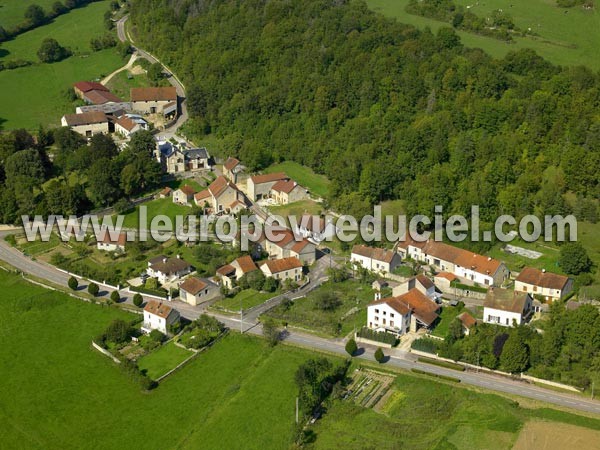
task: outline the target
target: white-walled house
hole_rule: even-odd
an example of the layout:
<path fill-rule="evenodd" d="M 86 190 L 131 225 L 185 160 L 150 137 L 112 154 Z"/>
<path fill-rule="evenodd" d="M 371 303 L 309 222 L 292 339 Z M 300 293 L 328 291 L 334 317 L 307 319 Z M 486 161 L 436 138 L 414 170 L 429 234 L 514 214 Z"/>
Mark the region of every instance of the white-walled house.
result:
<path fill-rule="evenodd" d="M 525 322 L 531 314 L 532 310 L 532 298 L 530 294 L 506 289 L 496 288 L 491 288 L 486 295 L 484 303 L 483 322 L 488 323 L 511 327 L 515 324 L 519 325 Z"/>
<path fill-rule="evenodd" d="M 423 274 L 419 274 L 394 287 L 392 291 L 394 296 L 399 296 L 406 293 L 412 289 L 416 289 L 429 298 L 436 301 L 438 297 L 434 284 L 428 277 Z"/>
<path fill-rule="evenodd" d="M 371 271 L 383 274 L 390 273 L 401 264 L 401 258 L 399 254 L 392 250 L 388 250 L 362 245 L 356 245 L 352 247 L 351 262 Z"/>
<path fill-rule="evenodd" d="M 538 295 L 542 297 L 547 301 L 559 300 L 569 294 L 573 288 L 573 279 L 565 276 L 530 267 L 525 267 L 519 274 L 515 280 L 515 291 L 530 293 L 534 296 Z"/>
<path fill-rule="evenodd" d="M 405 334 L 409 331 L 415 332 L 420 328 L 429 328 L 436 320 L 439 317 L 437 313 L 440 307 L 436 302 L 432 300 L 415 287 L 402 295 L 380 299 L 376 297 L 376 300 L 369 304 L 367 308 L 367 328 L 374 329 L 380 331 L 387 331 L 399 335 Z"/>
<path fill-rule="evenodd" d="M 193 306 L 212 300 L 220 295 L 219 287 L 210 281 L 191 276 L 185 279 L 179 286 L 179 295 L 181 300 Z"/>
<path fill-rule="evenodd" d="M 221 280 L 222 285 L 223 285 L 230 289 L 234 287 L 235 282 L 248 273 L 258 270 L 258 268 L 250 255 L 246 255 L 237 258 L 229 264 L 228 264 L 217 269 L 217 275 Z"/>
<path fill-rule="evenodd" d="M 104 235 L 97 241 L 97 248 L 100 250 L 112 252 L 124 252 L 126 244 L 127 236 L 125 232 L 120 232 L 114 239 L 108 231 L 105 231 Z"/>
<path fill-rule="evenodd" d="M 438 271 L 449 272 L 468 281 L 485 286 L 499 286 L 510 277 L 510 272 L 504 263 L 493 258 L 478 254 L 440 242 L 432 241 L 420 242 L 409 239 L 399 243 L 397 249 L 403 258 L 410 258 L 434 266 Z"/>
<path fill-rule="evenodd" d="M 305 214 L 300 217 L 296 224 L 294 224 L 294 233 L 302 236 L 314 243 L 318 245 L 326 239 L 333 237 L 336 231 L 336 227 L 331 218 L 326 218 Z"/>
<path fill-rule="evenodd" d="M 146 270 L 148 276 L 157 278 L 162 284 L 179 279 L 192 272 L 193 268 L 189 263 L 179 257 L 175 258 L 169 258 L 163 255 L 161 255 L 148 261 L 148 267 Z"/>
<path fill-rule="evenodd" d="M 172 199 L 174 203 L 187 206 L 191 206 L 194 199 L 194 195 L 196 194 L 195 190 L 189 185 L 184 185 L 178 189 L 173 192 Z"/>
<path fill-rule="evenodd" d="M 142 331 L 148 333 L 155 329 L 165 334 L 169 334 L 169 330 L 170 326 L 180 321 L 180 316 L 179 312 L 170 306 L 158 301 L 150 300 L 144 308 L 144 317 Z"/>

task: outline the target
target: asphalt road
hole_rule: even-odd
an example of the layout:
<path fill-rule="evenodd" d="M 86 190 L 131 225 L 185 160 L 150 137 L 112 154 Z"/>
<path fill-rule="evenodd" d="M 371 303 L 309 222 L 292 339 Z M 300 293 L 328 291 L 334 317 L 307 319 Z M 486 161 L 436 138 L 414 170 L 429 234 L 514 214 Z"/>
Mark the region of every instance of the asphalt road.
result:
<path fill-rule="evenodd" d="M 515 395 L 585 412 L 600 414 L 600 402 L 579 396 L 547 389 L 521 381 L 508 379 L 500 376 L 469 371 L 461 372 L 417 362 L 415 355 L 396 349 L 384 351 L 389 358 L 385 365 L 407 370 L 416 368 L 432 374 L 444 375 L 460 379 L 462 384 L 474 386 L 508 394 Z M 67 286 L 68 275 L 49 265 L 38 261 L 34 261 L 9 245 L 3 237 L 11 231 L 1 231 L 0 236 L 0 259 L 25 273 L 61 286 Z M 285 332 L 284 342 L 308 348 L 346 356 L 343 339 L 329 339 L 289 330 Z M 212 313 L 201 307 L 194 307 L 175 299 L 171 304 L 185 317 L 193 320 L 205 311 L 225 323 L 225 325 L 234 330 L 240 330 L 240 319 Z M 261 335 L 263 330 L 256 318 L 244 317 L 243 331 L 250 334 Z M 356 358 L 374 361 L 374 347 L 362 345 L 364 352 Z M 132 298 L 121 291 L 122 296 L 130 303 Z M 103 289 L 108 296 L 112 289 Z"/>

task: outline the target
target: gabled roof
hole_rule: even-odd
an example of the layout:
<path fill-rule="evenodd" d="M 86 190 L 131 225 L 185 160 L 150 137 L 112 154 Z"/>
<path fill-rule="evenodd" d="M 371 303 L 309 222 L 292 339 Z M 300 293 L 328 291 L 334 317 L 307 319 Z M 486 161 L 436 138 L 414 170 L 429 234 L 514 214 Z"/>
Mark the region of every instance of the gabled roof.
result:
<path fill-rule="evenodd" d="M 98 241 L 99 243 L 108 244 L 113 244 L 121 246 L 125 246 L 127 238 L 127 234 L 124 232 L 120 232 L 117 237 L 116 239 L 111 238 L 111 233 L 109 233 L 107 229 Z"/>
<path fill-rule="evenodd" d="M 167 87 L 149 87 L 131 88 L 130 95 L 131 93 L 131 102 L 152 101 L 161 101 L 172 102 L 177 100 L 177 95 L 176 88 L 172 86 Z"/>
<path fill-rule="evenodd" d="M 182 259 L 178 258 L 167 258 L 163 256 L 158 262 L 158 257 L 150 260 L 150 267 L 154 270 L 165 274 L 169 274 L 181 271 L 191 267 L 189 263 Z"/>
<path fill-rule="evenodd" d="M 426 276 L 424 274 L 420 274 L 416 276 L 415 277 L 415 278 L 426 290 L 435 287 L 434 283 Z"/>
<path fill-rule="evenodd" d="M 195 194 L 195 189 L 193 188 L 189 185 L 184 185 L 179 188 L 179 190 L 188 196 L 191 196 Z"/>
<path fill-rule="evenodd" d="M 179 287 L 185 291 L 193 295 L 196 295 L 203 290 L 209 285 L 202 280 L 196 277 L 189 277 L 182 282 Z"/>
<path fill-rule="evenodd" d="M 276 182 L 280 180 L 285 180 L 290 178 L 286 174 L 282 172 L 267 174 L 260 175 L 256 175 L 249 178 L 255 184 L 259 184 L 271 182 Z"/>
<path fill-rule="evenodd" d="M 299 184 L 294 181 L 290 179 L 291 180 L 280 180 L 275 183 L 272 187 L 271 189 L 274 191 L 286 193 L 288 194 L 293 191 L 296 187 L 300 186 L 301 187 Z"/>
<path fill-rule="evenodd" d="M 529 294 L 511 290 L 499 288 L 490 288 L 485 296 L 484 307 L 493 309 L 522 314 L 524 312 L 527 298 L 528 298 Z"/>
<path fill-rule="evenodd" d="M 558 290 L 562 290 L 570 279 L 566 276 L 543 271 L 532 267 L 526 267 L 521 271 L 516 279 L 516 281 L 545 288 Z"/>
<path fill-rule="evenodd" d="M 183 153 L 186 159 L 208 159 L 209 156 L 206 148 L 196 148 L 192 149 L 189 149 L 183 150 Z"/>
<path fill-rule="evenodd" d="M 274 274 L 289 270 L 300 268 L 302 267 L 302 263 L 298 258 L 294 257 L 285 258 L 274 260 L 269 260 L 264 262 L 260 267 L 266 266 L 271 274 Z"/>
<path fill-rule="evenodd" d="M 442 271 L 435 275 L 435 278 L 444 278 L 451 282 L 458 279 L 454 274 L 448 272 Z"/>
<path fill-rule="evenodd" d="M 224 164 L 224 168 L 228 171 L 230 171 L 240 164 L 240 161 L 237 159 L 233 157 L 229 157 Z"/>
<path fill-rule="evenodd" d="M 387 304 L 399 313 L 405 316 L 410 310 L 414 314 L 416 318 L 429 327 L 438 317 L 437 312 L 439 308 L 439 305 L 415 288 L 397 297 L 390 297 L 374 301 L 369 305 Z"/>
<path fill-rule="evenodd" d="M 253 271 L 258 270 L 258 268 L 250 256 L 246 255 L 244 256 L 239 257 L 231 264 L 235 263 L 240 269 L 243 274 L 245 274 Z"/>
<path fill-rule="evenodd" d="M 217 198 L 225 191 L 227 187 L 230 187 L 237 190 L 235 185 L 233 184 L 223 176 L 218 176 L 208 187 L 208 189 L 213 196 Z"/>
<path fill-rule="evenodd" d="M 232 265 L 228 264 L 217 269 L 217 273 L 224 276 L 228 276 L 234 273 L 235 273 L 235 269 Z"/>
<path fill-rule="evenodd" d="M 373 247 L 369 247 L 364 245 L 355 245 L 352 249 L 352 254 L 355 254 L 382 262 L 391 263 L 393 259 L 396 254 L 394 251 Z"/>
<path fill-rule="evenodd" d="M 92 90 L 84 93 L 85 99 L 91 103 L 96 105 L 100 105 L 108 103 L 122 103 L 122 99 L 121 99 L 109 91 L 107 90 Z"/>
<path fill-rule="evenodd" d="M 469 329 L 473 327 L 477 322 L 475 318 L 472 315 L 465 311 L 456 317 L 458 318 L 462 323 L 465 328 Z"/>
<path fill-rule="evenodd" d="M 415 241 L 407 232 L 404 240 L 398 242 L 398 248 L 406 249 L 410 246 L 422 249 L 426 246 L 427 242 L 428 241 Z"/>
<path fill-rule="evenodd" d="M 115 122 L 115 124 L 117 124 L 129 132 L 133 130 L 138 124 L 126 116 L 120 116 Z"/>
<path fill-rule="evenodd" d="M 166 196 L 171 194 L 172 193 L 172 189 L 168 186 L 166 187 L 160 191 L 160 195 Z"/>
<path fill-rule="evenodd" d="M 108 119 L 105 113 L 101 112 L 87 112 L 89 113 L 73 114 L 67 114 L 63 116 L 68 126 L 77 126 L 93 124 L 102 123 L 107 123 Z"/>
<path fill-rule="evenodd" d="M 145 306 L 144 311 L 162 318 L 166 318 L 174 311 L 173 308 L 163 303 L 153 300 L 149 300 Z"/>
<path fill-rule="evenodd" d="M 205 199 L 210 197 L 211 196 L 210 192 L 206 189 L 195 194 L 194 197 L 195 201 L 198 202 Z"/>
<path fill-rule="evenodd" d="M 81 81 L 76 83 L 73 86 L 82 92 L 86 92 L 94 90 L 103 91 L 109 91 L 107 87 L 98 82 Z"/>
<path fill-rule="evenodd" d="M 434 257 L 473 271 L 485 275 L 494 275 L 503 263 L 493 258 L 474 253 L 469 251 L 440 242 L 430 241 L 421 249 L 424 253 Z"/>
<path fill-rule="evenodd" d="M 306 239 L 296 242 L 290 249 L 296 253 L 299 253 L 303 251 L 307 246 L 315 246 L 311 242 Z"/>
<path fill-rule="evenodd" d="M 286 228 L 272 227 L 268 230 L 271 232 L 273 239 L 269 239 L 269 236 L 265 230 L 265 236 L 268 241 L 277 246 L 281 248 L 285 248 L 292 242 L 296 240 L 294 233 L 290 230 Z"/>

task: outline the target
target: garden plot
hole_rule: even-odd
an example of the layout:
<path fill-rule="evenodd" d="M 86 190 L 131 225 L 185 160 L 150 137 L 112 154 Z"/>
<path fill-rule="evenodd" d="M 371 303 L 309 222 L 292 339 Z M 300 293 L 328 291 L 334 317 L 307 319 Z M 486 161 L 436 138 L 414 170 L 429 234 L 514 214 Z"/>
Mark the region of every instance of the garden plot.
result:
<path fill-rule="evenodd" d="M 352 383 L 349 387 L 348 392 L 344 399 L 352 400 L 357 404 L 366 408 L 380 409 L 378 405 L 387 393 L 394 380 L 393 376 L 370 370 L 366 370 L 356 369 L 354 378 Z"/>
<path fill-rule="evenodd" d="M 508 244 L 504 247 L 504 251 L 508 253 L 515 254 L 531 259 L 537 259 L 544 255 L 539 252 Z"/>

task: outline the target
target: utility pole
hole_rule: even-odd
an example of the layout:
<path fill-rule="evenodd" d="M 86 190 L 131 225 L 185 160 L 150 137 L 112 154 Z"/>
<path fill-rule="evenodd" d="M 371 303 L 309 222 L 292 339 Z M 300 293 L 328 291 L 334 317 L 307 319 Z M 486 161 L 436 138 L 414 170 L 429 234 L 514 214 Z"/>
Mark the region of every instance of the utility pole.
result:
<path fill-rule="evenodd" d="M 242 298 L 240 298 L 240 333 L 243 334 L 243 307 Z"/>
<path fill-rule="evenodd" d="M 594 394 L 595 382 L 593 379 L 592 382 L 591 397 L 592 401 L 594 398 Z"/>
<path fill-rule="evenodd" d="M 296 405 L 295 416 L 296 424 L 298 424 L 299 420 L 299 397 L 296 397 Z"/>

